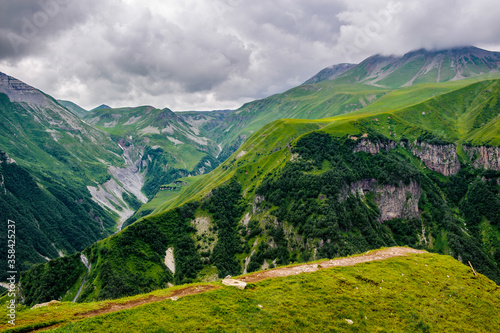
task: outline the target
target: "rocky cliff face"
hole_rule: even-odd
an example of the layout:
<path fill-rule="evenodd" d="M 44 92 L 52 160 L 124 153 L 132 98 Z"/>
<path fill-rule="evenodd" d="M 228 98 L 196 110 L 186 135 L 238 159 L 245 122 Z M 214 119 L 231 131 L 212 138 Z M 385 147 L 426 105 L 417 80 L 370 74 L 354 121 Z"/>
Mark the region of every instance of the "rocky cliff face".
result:
<path fill-rule="evenodd" d="M 430 144 L 426 142 L 421 142 L 415 141 L 407 144 L 403 143 L 401 144 L 410 149 L 413 155 L 414 155 L 421 159 L 429 169 L 440 173 L 446 176 L 454 175 L 459 172 L 460 168 L 455 144 L 441 145 Z"/>
<path fill-rule="evenodd" d="M 414 218 L 419 216 L 418 204 L 422 193 L 420 185 L 416 182 L 412 182 L 408 185 L 400 184 L 397 187 L 392 185 L 379 185 L 375 179 L 367 179 L 351 184 L 348 190 L 351 194 L 357 194 L 364 197 L 369 192 L 373 192 L 375 195 L 375 201 L 380 211 L 380 216 L 379 221 L 381 222 L 397 218 Z"/>
<path fill-rule="evenodd" d="M 32 87 L 17 79 L 0 72 L 0 93 L 5 93 L 9 98 L 13 102 L 23 102 L 28 103 L 41 104 L 46 101 L 47 97 L 38 90 Z"/>
<path fill-rule="evenodd" d="M 381 150 L 385 150 L 394 149 L 397 147 L 397 143 L 395 141 L 391 141 L 385 142 L 375 141 L 375 142 L 365 138 L 361 138 L 363 139 L 359 140 L 357 145 L 354 150 L 354 152 L 359 152 L 361 151 L 369 153 L 374 154 L 380 153 Z M 356 140 L 358 139 L 354 137 L 353 137 L 350 138 Z"/>
<path fill-rule="evenodd" d="M 456 146 L 452 144 L 448 145 L 436 145 L 425 142 L 415 141 L 411 143 L 401 142 L 400 145 L 409 149 L 412 153 L 423 161 L 428 168 L 447 176 L 456 174 L 460 169 L 460 164 L 458 160 L 458 156 L 456 150 Z M 395 149 L 398 144 L 394 141 L 380 142 L 382 141 L 372 141 L 366 138 L 362 137 L 358 142 L 353 152 L 358 152 L 362 151 L 367 153 L 376 154 L 383 150 Z M 354 140 L 359 140 L 355 137 L 350 138 Z M 495 155 L 491 153 L 498 158 L 499 154 Z"/>
<path fill-rule="evenodd" d="M 487 169 L 500 170 L 500 147 L 486 147 L 482 146 L 480 147 L 462 146 L 467 155 L 470 159 L 472 164 L 476 169 L 481 168 Z"/>

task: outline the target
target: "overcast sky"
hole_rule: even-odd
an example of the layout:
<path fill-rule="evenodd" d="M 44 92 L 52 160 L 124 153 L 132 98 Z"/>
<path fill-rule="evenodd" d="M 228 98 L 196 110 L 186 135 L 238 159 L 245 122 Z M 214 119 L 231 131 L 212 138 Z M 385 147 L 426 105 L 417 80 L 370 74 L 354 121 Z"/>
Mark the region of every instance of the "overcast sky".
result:
<path fill-rule="evenodd" d="M 68 99 L 88 109 L 104 103 L 113 107 L 147 105 L 176 110 L 203 110 L 236 108 L 249 101 L 282 92 L 303 82 L 326 66 L 347 62 L 357 63 L 374 54 L 402 54 L 418 48 L 441 48 L 472 45 L 500 52 L 500 7 L 495 0 L 408 0 L 400 1 L 364 0 L 132 0 L 0 0 L 0 71 L 20 79 L 59 99 Z"/>

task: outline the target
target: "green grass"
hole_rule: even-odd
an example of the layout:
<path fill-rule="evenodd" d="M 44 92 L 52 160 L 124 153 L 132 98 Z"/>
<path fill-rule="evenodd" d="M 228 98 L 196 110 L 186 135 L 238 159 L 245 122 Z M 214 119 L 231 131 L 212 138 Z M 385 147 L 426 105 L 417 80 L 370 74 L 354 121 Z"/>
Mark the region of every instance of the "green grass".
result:
<path fill-rule="evenodd" d="M 181 188 L 178 190 L 171 190 L 173 191 L 168 190 L 158 191 L 154 198 L 147 203 L 141 206 L 141 207 L 138 211 L 138 213 L 145 210 L 153 210 L 152 214 L 157 213 L 157 209 L 163 205 L 164 205 L 175 199 L 183 189 L 198 181 L 202 179 L 207 175 L 204 174 L 192 177 L 186 177 L 177 179 L 174 183 L 165 185 L 169 185 L 174 186 Z M 177 182 L 182 182 L 182 184 L 178 184 Z"/>
<path fill-rule="evenodd" d="M 23 309 L 18 310 L 17 321 L 19 327 L 55 322 L 64 323 L 54 332 L 190 332 L 198 330 L 210 332 L 327 332 L 494 332 L 500 325 L 500 287 L 482 275 L 474 276 L 471 269 L 448 256 L 433 254 L 419 254 L 360 264 L 354 266 L 325 269 L 316 272 L 283 278 L 277 278 L 251 284 L 243 291 L 214 283 L 221 288 L 201 294 L 183 297 L 176 301 L 166 300 L 92 318 L 84 319 L 74 315 L 106 306 L 107 302 L 79 304 L 65 303 L 35 310 Z M 161 296 L 168 295 L 172 289 L 164 289 L 149 294 Z M 119 303 L 147 296 L 142 295 L 113 301 Z M 0 329 L 8 327 L 3 324 Z"/>

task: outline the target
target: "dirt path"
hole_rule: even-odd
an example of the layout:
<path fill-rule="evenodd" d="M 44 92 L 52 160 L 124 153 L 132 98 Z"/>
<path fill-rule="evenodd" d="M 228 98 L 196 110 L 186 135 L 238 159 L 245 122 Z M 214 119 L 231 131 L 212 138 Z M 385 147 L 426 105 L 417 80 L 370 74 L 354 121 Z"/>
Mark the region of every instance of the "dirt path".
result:
<path fill-rule="evenodd" d="M 114 312 L 139 306 L 144 304 L 161 301 L 168 299 L 176 300 L 177 299 L 184 296 L 197 294 L 205 292 L 211 290 L 219 288 L 213 285 L 199 285 L 175 290 L 169 295 L 160 297 L 151 295 L 146 298 L 138 299 L 123 303 L 109 303 L 105 306 L 99 309 L 83 313 L 77 313 L 73 316 L 82 317 L 92 317 L 103 314 L 107 313 Z"/>
<path fill-rule="evenodd" d="M 257 272 L 253 274 L 238 278 L 238 280 L 250 283 L 261 281 L 270 278 L 283 277 L 316 271 L 320 269 L 341 266 L 351 266 L 360 263 L 379 260 L 400 256 L 405 256 L 410 253 L 424 253 L 427 251 L 416 250 L 411 248 L 401 247 L 394 247 L 386 249 L 374 251 L 369 253 L 353 257 L 334 259 L 328 261 L 324 261 L 319 264 L 304 264 L 295 266 L 279 268 L 265 271 Z"/>
<path fill-rule="evenodd" d="M 393 247 L 385 249 L 373 251 L 362 255 L 352 257 L 336 259 L 321 262 L 320 264 L 304 264 L 295 266 L 278 268 L 254 273 L 249 275 L 237 278 L 238 280 L 250 283 L 258 282 L 270 278 L 283 277 L 316 271 L 320 269 L 345 266 L 352 266 L 356 264 L 372 261 L 382 260 L 394 257 L 403 256 L 413 253 L 426 253 L 426 251 L 416 250 L 411 248 L 401 247 Z M 218 286 L 212 285 L 201 285 L 197 286 L 192 286 L 176 290 L 167 296 L 160 297 L 151 295 L 146 298 L 137 299 L 122 303 L 109 303 L 101 308 L 87 312 L 74 314 L 76 321 L 87 318 L 131 308 L 150 303 L 170 299 L 175 300 L 184 296 L 198 294 L 219 288 Z M 67 323 L 60 323 L 47 327 L 32 331 L 33 332 L 46 331 L 44 330 L 53 329 Z"/>

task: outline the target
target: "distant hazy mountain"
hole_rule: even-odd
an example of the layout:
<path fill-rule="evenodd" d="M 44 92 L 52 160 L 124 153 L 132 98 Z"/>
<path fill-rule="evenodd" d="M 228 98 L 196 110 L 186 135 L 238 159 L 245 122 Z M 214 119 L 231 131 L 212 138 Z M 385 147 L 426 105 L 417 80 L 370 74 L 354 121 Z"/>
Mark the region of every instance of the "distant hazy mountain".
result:
<path fill-rule="evenodd" d="M 339 82 L 352 83 L 363 83 L 392 88 L 407 86 L 423 83 L 451 81 L 486 74 L 499 72 L 500 64 L 500 52 L 492 52 L 470 46 L 443 50 L 431 51 L 423 49 L 410 52 L 401 57 L 376 55 L 368 58 L 339 77 Z"/>
<path fill-rule="evenodd" d="M 85 118 L 87 122 L 112 135 L 119 144 L 127 148 L 136 147 L 137 153 L 142 156 L 142 164 L 148 166 L 148 171 L 145 175 L 143 191 L 150 199 L 155 195 L 161 185 L 168 184 L 177 178 L 202 174 L 208 172 L 217 166 L 218 162 L 215 158 L 219 152 L 217 144 L 207 137 L 207 131 L 204 130 L 203 125 L 210 120 L 204 116 L 196 116 L 196 114 L 180 116 L 167 108 L 159 110 L 151 106 L 140 106 L 142 107 L 110 108 L 101 108 L 88 112 Z"/>
<path fill-rule="evenodd" d="M 81 118 L 83 118 L 88 112 L 87 110 L 81 107 L 75 103 L 70 101 L 64 100 L 57 100 L 57 102 L 73 113 Z"/>
<path fill-rule="evenodd" d="M 356 66 L 358 64 L 343 63 L 342 64 L 334 65 L 328 67 L 322 70 L 315 75 L 311 78 L 307 80 L 304 84 L 307 84 L 320 82 L 326 80 L 332 80 L 344 73 L 350 69 Z"/>
<path fill-rule="evenodd" d="M 98 110 L 108 109 L 112 108 L 111 107 L 105 104 L 102 104 L 96 107 L 91 110 L 90 111 L 90 112 Z"/>

